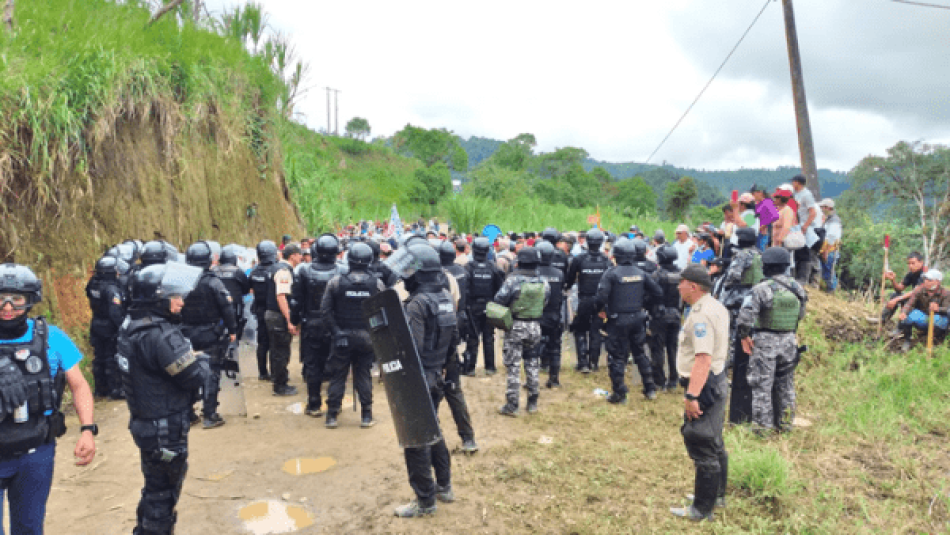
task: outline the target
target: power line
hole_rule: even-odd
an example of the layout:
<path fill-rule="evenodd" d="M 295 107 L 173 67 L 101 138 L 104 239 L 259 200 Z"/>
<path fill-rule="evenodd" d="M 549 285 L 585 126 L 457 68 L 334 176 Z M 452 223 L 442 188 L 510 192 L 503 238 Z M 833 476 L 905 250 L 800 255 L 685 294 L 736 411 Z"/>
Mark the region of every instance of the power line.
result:
<path fill-rule="evenodd" d="M 767 0 L 760 11 L 715 72 L 687 109 L 660 143 L 647 159 L 644 163 L 649 163 L 650 161 L 665 143 L 685 118 L 714 80 L 740 45 L 772 1 L 773 0 Z"/>
<path fill-rule="evenodd" d="M 908 0 L 891 0 L 898 3 L 902 3 L 912 5 L 927 7 L 939 8 L 944 9 L 950 9 L 950 6 L 946 5 L 933 4 L 929 3 L 912 1 Z"/>

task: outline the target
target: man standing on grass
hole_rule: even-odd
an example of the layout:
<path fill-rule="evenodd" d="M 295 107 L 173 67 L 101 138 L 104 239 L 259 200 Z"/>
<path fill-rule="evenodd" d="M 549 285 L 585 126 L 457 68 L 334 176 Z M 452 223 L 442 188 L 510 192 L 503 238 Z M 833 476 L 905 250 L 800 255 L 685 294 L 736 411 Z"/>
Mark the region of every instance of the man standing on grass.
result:
<path fill-rule="evenodd" d="M 725 371 L 729 340 L 729 312 L 709 294 L 712 282 L 705 268 L 697 264 L 690 264 L 681 274 L 679 289 L 683 301 L 691 306 L 682 327 L 677 362 L 681 385 L 685 385 L 684 420 L 681 430 L 687 451 L 695 466 L 694 500 L 688 507 L 670 509 L 674 515 L 695 521 L 712 520 L 714 506 L 724 507 L 728 468 L 728 455 L 725 449 L 722 435 L 726 402 L 727 382 Z"/>

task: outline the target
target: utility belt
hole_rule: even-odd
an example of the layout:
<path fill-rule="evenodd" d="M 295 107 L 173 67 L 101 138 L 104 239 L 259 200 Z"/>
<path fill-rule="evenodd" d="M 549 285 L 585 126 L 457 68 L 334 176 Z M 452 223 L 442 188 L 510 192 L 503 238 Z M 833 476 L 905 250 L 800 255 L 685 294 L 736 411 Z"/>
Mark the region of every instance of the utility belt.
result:
<path fill-rule="evenodd" d="M 187 452 L 187 436 L 190 426 L 188 410 L 180 413 L 159 419 L 138 419 L 134 418 L 130 421 L 129 428 L 135 443 L 150 460 L 170 463 L 179 456 Z"/>
<path fill-rule="evenodd" d="M 798 329 L 790 330 L 778 330 L 763 328 L 756 328 L 753 330 L 753 334 L 760 332 L 779 334 L 795 333 Z"/>
<path fill-rule="evenodd" d="M 698 397 L 698 402 L 702 411 L 705 411 L 717 402 L 725 398 L 727 388 L 725 378 L 726 371 L 724 368 L 723 372 L 717 375 L 710 371 L 706 381 Z M 684 389 L 688 388 L 690 377 L 679 377 L 679 385 Z"/>
<path fill-rule="evenodd" d="M 512 317 L 513 321 L 516 321 L 528 323 L 539 323 L 541 322 L 541 318 L 524 318 Z"/>

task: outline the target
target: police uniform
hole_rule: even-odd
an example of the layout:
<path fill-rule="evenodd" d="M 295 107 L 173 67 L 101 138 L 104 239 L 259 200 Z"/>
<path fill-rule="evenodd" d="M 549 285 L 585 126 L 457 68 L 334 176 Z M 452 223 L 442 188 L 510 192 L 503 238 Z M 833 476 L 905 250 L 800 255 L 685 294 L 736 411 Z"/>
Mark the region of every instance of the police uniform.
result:
<path fill-rule="evenodd" d="M 752 391 L 752 421 L 758 430 L 790 430 L 795 407 L 794 370 L 798 362 L 798 351 L 796 331 L 799 321 L 804 318 L 807 293 L 797 281 L 785 275 L 777 275 L 754 286 L 740 309 L 737 322 L 739 339 L 751 335 L 754 343 L 754 348 L 749 360 L 747 379 Z"/>
<path fill-rule="evenodd" d="M 254 297 L 252 305 L 252 312 L 255 316 L 257 324 L 256 356 L 258 365 L 259 379 L 269 379 L 267 358 L 270 347 L 270 342 L 265 318 L 266 314 L 269 288 L 275 265 L 257 264 L 249 274 L 249 278 Z"/>
<path fill-rule="evenodd" d="M 554 265 L 554 254 L 548 266 L 544 264 L 544 259 L 539 269 L 539 276 L 549 285 L 550 291 L 549 298 L 545 305 L 541 320 L 541 327 L 542 345 L 540 349 L 540 361 L 542 369 L 547 366 L 549 377 L 546 387 L 560 386 L 559 375 L 561 364 L 563 329 L 562 310 L 564 303 L 563 289 L 565 276 L 563 271 Z"/>
<path fill-rule="evenodd" d="M 232 299 L 232 303 L 238 328 L 236 333 L 239 341 L 242 337 L 247 318 L 244 317 L 244 297 L 251 291 L 251 283 L 246 273 L 238 265 L 231 265 L 219 264 L 210 269 L 221 281 L 224 285 Z"/>
<path fill-rule="evenodd" d="M 733 371 L 733 379 L 730 400 L 729 419 L 730 423 L 739 424 L 748 422 L 752 414 L 751 409 L 752 391 L 748 383 L 749 355 L 743 350 L 740 338 L 735 335 L 738 325 L 738 314 L 743 302 L 750 292 L 752 287 L 763 279 L 761 254 L 752 241 L 751 246 L 740 240 L 741 249 L 736 252 L 723 277 L 723 292 L 721 301 L 729 311 L 732 325 L 730 337 L 733 342 L 730 348 Z M 751 229 L 740 229 L 739 233 L 748 230 L 752 233 Z"/>
<path fill-rule="evenodd" d="M 303 375 L 307 385 L 308 395 L 307 409 L 315 416 L 319 416 L 322 400 L 321 393 L 322 383 L 329 379 L 326 368 L 332 346 L 332 332 L 327 321 L 320 312 L 324 294 L 329 283 L 333 278 L 347 272 L 344 267 L 335 263 L 332 259 L 318 259 L 314 262 L 303 266 L 299 271 L 298 281 L 294 288 L 297 303 L 301 313 L 301 338 L 300 357 L 303 367 Z"/>
<path fill-rule="evenodd" d="M 444 377 L 445 383 L 444 396 L 455 421 L 459 435 L 463 442 L 463 447 L 470 451 L 478 450 L 474 440 L 474 431 L 469 410 L 465 399 L 460 377 L 462 364 L 458 352 L 458 343 L 449 349 L 444 368 Z M 458 296 L 453 296 L 453 304 L 455 309 L 460 341 L 463 327 L 468 320 L 466 310 L 468 291 L 467 272 L 464 267 L 450 262 L 447 266 L 443 260 L 443 269 L 446 282 L 444 288 L 449 291 L 451 296 L 453 282 Z"/>
<path fill-rule="evenodd" d="M 677 360 L 677 367 L 681 385 L 689 385 L 696 355 L 707 354 L 711 356 L 710 370 L 698 399 L 702 413 L 698 418 L 691 420 L 685 417 L 681 430 L 687 451 L 696 469 L 694 507 L 703 515 L 711 515 L 716 499 L 724 497 L 727 477 L 728 455 L 725 449 L 722 435 L 726 402 L 727 380 L 725 371 L 729 341 L 729 318 L 727 310 L 707 292 L 689 308 L 680 333 Z M 689 265 L 682 274 L 683 278 L 691 277 Z M 701 271 L 706 272 L 701 266 L 697 266 Z"/>
<path fill-rule="evenodd" d="M 268 339 L 270 347 L 270 368 L 274 392 L 282 395 L 293 390 L 288 384 L 289 378 L 287 368 L 289 363 L 293 336 L 289 329 L 290 319 L 284 316 L 279 304 L 278 296 L 282 295 L 286 297 L 289 310 L 295 280 L 293 267 L 285 261 L 279 261 L 271 271 L 271 276 L 267 283 L 267 289 L 264 319 L 268 333 Z"/>
<path fill-rule="evenodd" d="M 500 412 L 510 415 L 516 413 L 519 405 L 521 368 L 524 363 L 528 393 L 527 412 L 536 412 L 539 393 L 539 383 L 540 361 L 537 351 L 541 338 L 541 318 L 551 292 L 550 285 L 540 277 L 535 269 L 519 267 L 508 277 L 494 298 L 494 302 L 511 309 L 513 324 L 511 330 L 505 335 L 503 348 L 505 365 L 507 369 L 506 396 L 506 404 Z M 525 247 L 522 252 L 531 248 Z"/>
<path fill-rule="evenodd" d="M 678 375 L 676 367 L 677 348 L 681 325 L 682 303 L 678 287 L 680 280 L 680 272 L 675 263 L 659 265 L 655 274 L 655 280 L 660 287 L 663 295 L 660 300 L 663 305 L 663 312 L 658 312 L 651 318 L 649 342 L 652 361 L 651 365 L 654 385 L 658 388 L 674 389 L 678 383 Z M 669 371 L 669 378 L 664 371 L 665 364 Z"/>
<path fill-rule="evenodd" d="M 466 373 L 473 374 L 477 363 L 479 339 L 481 337 L 485 371 L 493 374 L 496 370 L 494 340 L 494 328 L 487 322 L 485 308 L 488 302 L 492 300 L 504 281 L 504 276 L 500 269 L 484 257 L 482 260 L 474 259 L 465 266 L 467 270 L 470 288 L 468 314 L 473 324 L 474 332 L 469 335 L 464 356 Z"/>
<path fill-rule="evenodd" d="M 116 337 L 125 315 L 125 294 L 120 287 L 116 277 L 107 278 L 97 273 L 91 278 L 86 287 L 86 293 L 92 312 L 92 319 L 90 324 L 89 339 L 94 352 L 93 369 L 93 376 L 95 380 L 95 394 L 99 397 L 111 396 L 115 398 L 121 398 L 121 385 L 115 365 Z"/>
<path fill-rule="evenodd" d="M 577 312 L 571 326 L 575 339 L 577 355 L 577 370 L 598 370 L 602 339 L 600 328 L 603 322 L 597 315 L 596 304 L 596 295 L 598 286 L 603 275 L 611 265 L 609 260 L 601 251 L 594 251 L 580 254 L 571 262 L 565 284 L 565 288 L 569 288 L 577 282 L 578 302 Z"/>
<path fill-rule="evenodd" d="M 636 265 L 629 264 L 624 260 L 618 259 L 622 264 L 608 269 L 600 280 L 596 296 L 596 310 L 606 309 L 607 318 L 607 339 L 608 367 L 614 396 L 610 401 L 617 402 L 625 400 L 628 389 L 624 381 L 624 377 L 628 356 L 632 353 L 642 379 L 644 395 L 651 397 L 655 395 L 656 387 L 653 382 L 651 364 L 644 351 L 644 345 L 646 341 L 647 307 L 658 305 L 662 297 L 662 290 L 656 282 Z"/>

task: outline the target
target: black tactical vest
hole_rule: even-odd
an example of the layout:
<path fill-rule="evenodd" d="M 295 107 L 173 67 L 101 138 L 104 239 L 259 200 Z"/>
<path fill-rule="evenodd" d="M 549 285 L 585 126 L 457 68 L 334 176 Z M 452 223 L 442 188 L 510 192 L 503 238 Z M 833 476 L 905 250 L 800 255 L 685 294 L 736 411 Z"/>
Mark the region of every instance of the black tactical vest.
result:
<path fill-rule="evenodd" d="M 237 265 L 219 265 L 212 268 L 212 272 L 218 276 L 228 291 L 235 303 L 241 303 L 245 290 L 240 281 L 238 273 L 244 273 Z"/>
<path fill-rule="evenodd" d="M 181 313 L 182 324 L 191 325 L 201 325 L 219 322 L 223 317 L 214 294 L 213 281 L 218 280 L 216 274 L 206 270 L 202 275 L 193 291 L 189 293 L 185 300 Z"/>
<path fill-rule="evenodd" d="M 657 264 L 650 260 L 642 260 L 638 261 L 635 261 L 635 265 L 647 274 L 653 274 L 658 268 Z"/>
<path fill-rule="evenodd" d="M 344 330 L 367 330 L 368 326 L 363 316 L 362 309 L 362 302 L 378 293 L 378 278 L 368 273 L 356 272 L 341 276 L 340 283 L 337 287 L 337 292 L 334 296 L 334 317 L 339 327 Z"/>
<path fill-rule="evenodd" d="M 33 323 L 33 336 L 31 341 L 14 344 L 0 344 L 0 356 L 8 357 L 18 367 L 26 382 L 29 395 L 27 406 L 29 419 L 25 422 L 16 423 L 11 415 L 0 421 L 0 459 L 7 460 L 29 452 L 30 450 L 52 441 L 65 432 L 60 406 L 65 384 L 65 369 L 58 370 L 55 382 L 50 376 L 50 367 L 48 357 L 48 326 L 43 318 L 34 318 Z M 46 411 L 52 411 L 52 415 L 46 416 Z"/>
<path fill-rule="evenodd" d="M 578 293 L 580 296 L 589 297 L 595 295 L 600 281 L 603 275 L 610 266 L 610 260 L 600 252 L 585 254 L 579 258 L 580 263 L 579 266 L 577 279 Z"/>
<path fill-rule="evenodd" d="M 471 289 L 470 294 L 472 301 L 485 300 L 490 300 L 494 298 L 493 277 L 493 271 L 490 264 L 486 262 L 473 262 L 471 272 L 472 272 Z"/>
<path fill-rule="evenodd" d="M 295 279 L 294 269 L 290 264 L 282 262 L 278 262 L 270 270 L 266 293 L 266 310 L 282 313 L 281 312 L 277 299 L 275 276 L 278 271 L 285 270 L 289 272 L 291 277 L 291 293 L 286 294 L 288 301 L 288 308 L 290 304 L 291 295 Z"/>
<path fill-rule="evenodd" d="M 681 303 L 681 299 L 678 286 L 681 279 L 679 271 L 674 270 L 670 270 L 660 267 L 657 272 L 657 281 L 663 292 L 663 304 L 668 310 L 673 309 L 678 309 Z"/>
<path fill-rule="evenodd" d="M 305 289 L 306 299 L 306 303 L 300 303 L 304 317 L 311 319 L 319 318 L 319 313 L 325 291 L 329 281 L 341 272 L 336 263 L 329 264 L 313 263 L 301 271 L 298 284 L 303 284 Z"/>
<path fill-rule="evenodd" d="M 549 316 L 555 312 L 559 317 L 563 299 L 563 287 L 565 275 L 561 270 L 552 265 L 550 266 L 541 266 L 539 269 L 539 276 L 550 285 L 550 293 L 549 298 L 544 310 L 544 316 Z"/>
<path fill-rule="evenodd" d="M 608 310 L 610 314 L 634 313 L 643 310 L 644 286 L 644 279 L 647 275 L 634 266 L 625 265 L 614 268 L 611 273 L 612 281 L 611 291 L 608 300 Z"/>
<path fill-rule="evenodd" d="M 445 290 L 438 291 L 434 290 L 421 292 L 415 297 L 424 303 L 426 310 L 426 329 L 422 348 L 419 348 L 420 357 L 425 368 L 440 366 L 444 363 L 454 339 L 454 334 L 457 324 L 457 318 L 453 301 L 451 294 Z"/>
<path fill-rule="evenodd" d="M 276 264 L 266 266 L 258 264 L 251 272 L 249 276 L 251 287 L 254 293 L 254 305 L 262 310 L 266 305 L 270 279 L 272 278 L 274 268 Z"/>
<path fill-rule="evenodd" d="M 466 309 L 468 305 L 468 300 L 470 283 L 467 271 L 462 265 L 454 264 L 453 265 L 445 267 L 444 270 L 454 277 L 457 282 L 460 296 L 458 306 L 458 310 L 462 311 Z"/>
<path fill-rule="evenodd" d="M 555 248 L 551 258 L 550 266 L 559 270 L 566 276 L 568 269 L 568 258 L 566 254 L 559 249 Z"/>

